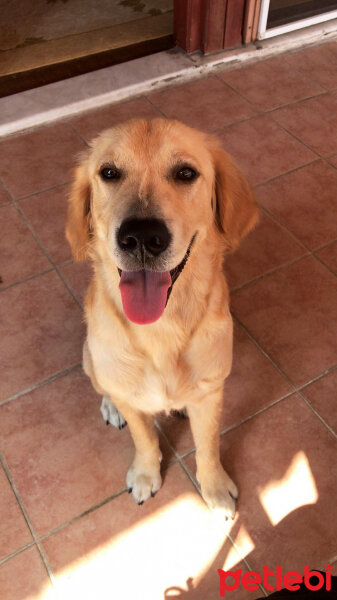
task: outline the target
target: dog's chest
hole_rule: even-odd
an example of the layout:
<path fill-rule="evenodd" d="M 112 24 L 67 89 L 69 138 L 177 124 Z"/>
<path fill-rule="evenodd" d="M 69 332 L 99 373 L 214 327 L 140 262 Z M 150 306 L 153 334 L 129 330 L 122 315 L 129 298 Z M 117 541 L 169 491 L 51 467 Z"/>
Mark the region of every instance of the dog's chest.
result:
<path fill-rule="evenodd" d="M 132 345 L 124 339 L 113 339 L 102 335 L 98 336 L 91 333 L 89 327 L 88 336 L 88 343 L 93 362 L 96 378 L 102 388 L 118 403 L 118 399 L 123 402 L 127 402 L 139 410 L 152 414 L 162 411 L 168 412 L 174 408 L 182 408 L 184 404 L 184 397 L 181 392 L 181 383 L 186 376 L 186 372 L 182 367 L 182 357 L 178 344 L 165 344 L 165 336 L 156 339 L 146 345 L 146 351 Z"/>

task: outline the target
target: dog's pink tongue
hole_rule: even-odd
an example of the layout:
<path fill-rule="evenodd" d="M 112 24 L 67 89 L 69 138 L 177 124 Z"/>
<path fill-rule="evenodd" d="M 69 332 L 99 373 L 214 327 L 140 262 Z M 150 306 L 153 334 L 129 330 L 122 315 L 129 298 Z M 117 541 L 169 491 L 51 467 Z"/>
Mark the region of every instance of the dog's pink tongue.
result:
<path fill-rule="evenodd" d="M 139 271 L 122 271 L 119 287 L 121 292 L 122 300 L 124 311 L 129 320 L 138 324 L 148 324 L 157 320 L 162 314 L 165 308 L 168 290 L 171 284 L 171 276 L 169 271 L 165 272 L 159 272 L 143 270 Z"/>

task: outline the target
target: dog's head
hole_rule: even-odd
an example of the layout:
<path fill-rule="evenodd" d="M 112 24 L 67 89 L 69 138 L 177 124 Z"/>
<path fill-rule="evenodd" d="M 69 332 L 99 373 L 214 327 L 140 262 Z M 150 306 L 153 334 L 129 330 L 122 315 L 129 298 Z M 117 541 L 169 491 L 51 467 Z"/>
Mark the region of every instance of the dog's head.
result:
<path fill-rule="evenodd" d="M 120 275 L 120 287 L 124 310 L 129 319 L 137 323 L 149 323 L 158 319 L 163 312 L 173 285 L 193 251 L 196 240 L 206 240 L 210 244 L 221 236 L 223 250 L 232 250 L 253 226 L 257 218 L 257 205 L 247 181 L 235 163 L 220 147 L 214 138 L 175 121 L 156 119 L 150 121 L 134 120 L 104 132 L 94 140 L 90 149 L 82 158 L 81 163 L 77 168 L 70 198 L 66 234 L 76 260 L 84 260 L 90 253 L 112 262 Z"/>

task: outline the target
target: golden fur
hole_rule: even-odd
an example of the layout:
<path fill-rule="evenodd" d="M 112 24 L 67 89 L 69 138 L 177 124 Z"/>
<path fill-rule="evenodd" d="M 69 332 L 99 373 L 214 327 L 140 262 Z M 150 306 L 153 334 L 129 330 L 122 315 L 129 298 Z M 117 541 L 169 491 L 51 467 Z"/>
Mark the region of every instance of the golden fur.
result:
<path fill-rule="evenodd" d="M 90 257 L 93 263 L 94 275 L 85 299 L 85 314 L 87 325 L 87 339 L 84 345 L 83 366 L 97 391 L 110 399 L 127 421 L 135 444 L 135 457 L 127 475 L 127 484 L 140 504 L 161 486 L 159 444 L 153 421 L 156 412 L 187 408 L 196 447 L 197 475 L 204 499 L 212 506 L 223 506 L 230 517 L 234 515 L 237 489 L 221 466 L 219 458 L 219 422 L 223 396 L 223 383 L 230 371 L 232 359 L 232 321 L 229 310 L 229 294 L 222 267 L 224 253 L 236 248 L 240 240 L 255 224 L 257 217 L 257 205 L 247 181 L 231 157 L 222 150 L 215 138 L 190 128 L 176 121 L 156 119 L 150 121 L 133 120 L 104 132 L 95 139 L 77 167 L 70 199 L 66 234 L 75 258 L 79 261 Z M 120 278 L 117 267 L 128 269 L 122 262 L 127 261 L 116 246 L 116 231 L 124 219 L 131 216 L 142 219 L 160 215 L 173 235 L 170 251 L 160 268 L 171 270 L 182 261 L 193 235 L 197 233 L 187 264 L 175 284 L 163 315 L 153 324 L 139 325 L 131 322 L 124 314 L 119 287 Z M 188 164 L 201 174 L 190 184 L 178 181 L 170 174 L 182 164 Z M 102 167 L 113 162 L 124 174 L 121 181 L 103 181 L 99 174 Z"/>

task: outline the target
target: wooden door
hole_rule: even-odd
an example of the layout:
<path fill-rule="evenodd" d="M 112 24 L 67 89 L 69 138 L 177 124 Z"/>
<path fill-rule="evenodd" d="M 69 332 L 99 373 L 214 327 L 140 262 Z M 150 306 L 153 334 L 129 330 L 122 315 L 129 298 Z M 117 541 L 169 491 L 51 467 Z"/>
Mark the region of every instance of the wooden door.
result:
<path fill-rule="evenodd" d="M 252 7 L 252 1 L 255 5 L 258 0 L 175 0 L 174 5 L 174 34 L 176 44 L 189 53 L 199 50 L 206 54 L 212 53 L 227 48 L 239 47 L 246 42 L 245 35 L 246 11 Z M 253 38 L 251 34 L 249 41 Z"/>

